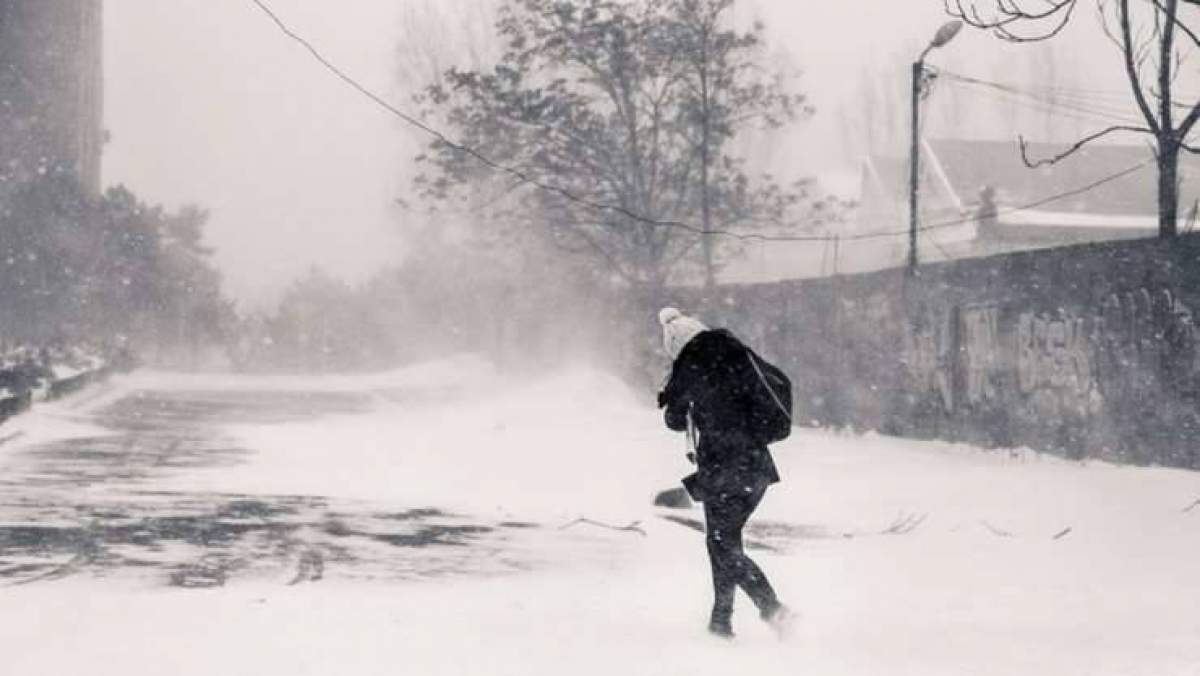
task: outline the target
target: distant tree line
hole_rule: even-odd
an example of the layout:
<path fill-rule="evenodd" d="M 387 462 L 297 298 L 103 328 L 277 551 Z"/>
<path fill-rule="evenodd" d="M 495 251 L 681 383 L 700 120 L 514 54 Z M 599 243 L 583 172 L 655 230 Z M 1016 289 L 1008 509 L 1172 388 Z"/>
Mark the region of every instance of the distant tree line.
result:
<path fill-rule="evenodd" d="M 762 234 L 817 232 L 844 219 L 850 206 L 827 193 L 812 178 L 786 183 L 754 166 L 748 147 L 812 115 L 812 106 L 767 53 L 763 26 L 735 19 L 736 0 L 500 0 L 490 30 L 482 14 L 446 19 L 441 2 L 412 15 L 409 37 L 398 53 L 405 85 L 424 87 L 417 99 L 425 119 L 455 142 L 433 142 L 417 156 L 416 200 L 398 200 L 409 253 L 406 262 L 354 287 L 315 270 L 290 288 L 276 311 L 246 318 L 237 360 L 248 367 L 287 369 L 315 367 L 331 371 L 415 361 L 463 351 L 481 352 L 509 366 L 534 368 L 574 356 L 596 357 L 620 367 L 647 361 L 644 354 L 629 354 L 641 334 L 652 335 L 655 319 L 644 309 L 663 298 L 672 284 L 714 285 L 721 270 L 742 252 L 737 238 L 701 234 L 710 231 Z M 560 190 L 540 190 L 479 156 Z M 449 54 L 446 45 L 458 34 L 471 34 L 470 46 Z"/>
<path fill-rule="evenodd" d="M 210 261 L 211 252 L 201 242 L 207 212 L 192 206 L 174 212 L 146 204 L 125 187 L 115 187 L 98 197 L 89 195 L 67 174 L 51 174 L 30 181 L 0 197 L 0 340 L 10 344 L 122 344 L 141 352 L 157 355 L 225 340 L 235 326 L 233 306 L 221 294 L 220 278 Z"/>
<path fill-rule="evenodd" d="M 607 292 L 588 274 L 573 277 L 562 261 L 528 252 L 523 259 L 509 258 L 506 265 L 498 265 L 487 249 L 416 237 L 406 262 L 380 271 L 362 284 L 351 285 L 315 267 L 288 287 L 275 310 L 244 316 L 233 356 L 236 365 L 243 370 L 341 372 L 382 369 L 464 353 L 480 354 L 506 367 L 528 369 L 552 366 L 565 358 L 595 348 L 603 337 L 593 329 L 612 319 L 614 288 Z M 545 276 L 556 276 L 559 281 L 548 285 Z"/>
<path fill-rule="evenodd" d="M 253 313 L 243 317 L 234 356 L 235 366 L 244 371 L 296 371 L 339 372 L 379 367 L 391 363 L 398 353 L 394 339 L 382 329 L 381 306 L 374 305 L 364 292 L 314 267 L 307 274 L 290 285 L 274 311 Z"/>
<path fill-rule="evenodd" d="M 405 262 L 355 287 L 315 269 L 288 288 L 276 309 L 242 318 L 233 359 L 244 369 L 341 371 L 382 367 L 467 351 L 483 353 L 507 365 L 537 367 L 572 355 L 642 361 L 628 354 L 632 331 L 653 334 L 654 316 L 638 314 L 650 303 L 661 302 L 670 284 L 714 285 L 722 268 L 740 253 L 737 239 L 704 232 L 767 233 L 813 232 L 841 220 L 848 207 L 808 179 L 787 184 L 757 169 L 744 150 L 747 137 L 778 132 L 811 115 L 811 105 L 767 56 L 763 26 L 735 20 L 736 0 L 502 0 L 490 30 L 474 19 L 462 30 L 489 43 L 468 53 L 469 68 L 447 68 L 436 47 L 398 52 L 411 79 L 425 85 L 417 99 L 426 118 L 462 145 L 435 141 L 418 156 L 417 200 L 399 201 L 409 252 Z M 510 173 L 480 161 L 480 154 L 554 190 L 537 189 Z M 422 46 L 444 33 L 414 34 Z"/>

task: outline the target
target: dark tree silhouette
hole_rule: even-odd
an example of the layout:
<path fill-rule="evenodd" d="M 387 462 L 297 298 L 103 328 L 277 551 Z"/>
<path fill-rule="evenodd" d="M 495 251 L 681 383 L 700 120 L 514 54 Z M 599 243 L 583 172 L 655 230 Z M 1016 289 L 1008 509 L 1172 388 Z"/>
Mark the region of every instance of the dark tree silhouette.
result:
<path fill-rule="evenodd" d="M 570 0 L 509 0 L 500 11 L 497 30 L 505 49 L 497 63 L 486 69 L 450 72 L 424 96 L 430 114 L 446 121 L 463 143 L 564 192 L 522 190 L 520 183 L 480 165 L 473 157 L 446 144 L 435 143 L 423 158 L 430 170 L 419 185 L 427 196 L 458 201 L 485 186 L 516 205 L 489 211 L 489 235 L 528 248 L 531 236 L 556 249 L 579 255 L 588 267 L 640 288 L 658 288 L 703 250 L 701 271 L 711 283 L 716 257 L 711 240 L 697 231 L 748 229 L 787 222 L 794 207 L 811 204 L 808 186 L 785 188 L 765 177 L 752 177 L 730 141 L 753 125 L 780 126 L 808 114 L 805 98 L 791 94 L 763 63 L 761 26 L 742 33 L 728 26 L 732 0 Z M 651 221 L 696 224 L 692 229 L 662 227 Z M 598 209 L 566 197 L 565 191 L 592 205 L 612 205 L 612 209 Z M 822 218 L 835 210 L 818 210 Z"/>
<path fill-rule="evenodd" d="M 175 213 L 145 203 L 125 187 L 110 188 L 102 197 L 91 197 L 74 179 L 64 175 L 48 175 L 25 185 L 0 202 L 0 313 L 6 320 L 0 328 L 0 340 L 46 343 L 59 340 L 104 342 L 123 335 L 144 348 L 194 347 L 197 342 L 218 342 L 232 323 L 233 309 L 221 292 L 219 275 L 210 263 L 211 251 L 201 243 L 207 214 L 197 207 L 186 207 Z"/>

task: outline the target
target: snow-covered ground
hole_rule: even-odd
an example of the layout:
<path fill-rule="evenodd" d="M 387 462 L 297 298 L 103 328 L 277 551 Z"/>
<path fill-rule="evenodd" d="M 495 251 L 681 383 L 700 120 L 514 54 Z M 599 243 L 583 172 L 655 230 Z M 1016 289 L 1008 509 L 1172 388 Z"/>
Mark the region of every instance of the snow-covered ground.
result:
<path fill-rule="evenodd" d="M 79 576 L 0 589 L 0 651 L 3 675 L 241 675 L 508 674 L 516 675 L 661 674 L 1200 674 L 1200 507 L 1184 511 L 1200 497 L 1200 474 L 1076 463 L 1030 453 L 989 452 L 945 444 L 801 431 L 774 449 L 785 481 L 768 494 L 751 537 L 774 548 L 752 553 L 802 618 L 792 639 L 780 643 L 759 623 L 743 597 L 734 621 L 738 639 L 724 644 L 703 632 L 710 592 L 702 536 L 651 505 L 652 497 L 688 471 L 680 438 L 663 429 L 657 413 L 611 377 L 583 369 L 519 386 L 505 382 L 478 362 L 462 360 L 369 378 L 267 380 L 137 374 L 119 381 L 118 390 L 83 406 L 66 402 L 21 420 L 37 438 L 93 434 L 87 414 L 119 398 L 122 392 L 207 389 L 215 393 L 270 389 L 360 391 L 371 396 L 369 411 L 282 422 L 229 422 L 223 432 L 252 452 L 239 463 L 176 470 L 157 477 L 152 489 L 170 493 L 309 496 L 422 508 L 539 525 L 514 540 L 528 568 L 503 574 L 402 581 L 346 576 L 331 562 L 324 581 L 288 586 L 285 576 L 238 579 L 213 589 L 181 589 L 127 577 Z M 396 393 L 470 385 L 469 395 L 418 400 Z M 0 469 L 26 451 L 31 440 L 19 438 L 0 446 Z M 562 530 L 578 518 L 643 529 L 645 536 L 581 523 Z"/>

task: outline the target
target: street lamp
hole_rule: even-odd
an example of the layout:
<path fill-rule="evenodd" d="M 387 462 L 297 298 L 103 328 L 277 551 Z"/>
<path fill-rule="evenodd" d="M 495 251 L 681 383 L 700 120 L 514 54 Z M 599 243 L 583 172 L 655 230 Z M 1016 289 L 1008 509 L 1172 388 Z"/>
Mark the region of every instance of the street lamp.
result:
<path fill-rule="evenodd" d="M 910 157 L 910 193 L 909 274 L 915 273 L 918 260 L 917 249 L 919 186 L 919 125 L 921 85 L 923 80 L 925 59 L 930 52 L 947 44 L 959 33 L 963 26 L 962 21 L 953 21 L 945 24 L 939 29 L 928 46 L 923 50 L 918 58 L 912 65 L 912 88 L 911 97 L 912 113 L 911 117 L 912 123 Z"/>

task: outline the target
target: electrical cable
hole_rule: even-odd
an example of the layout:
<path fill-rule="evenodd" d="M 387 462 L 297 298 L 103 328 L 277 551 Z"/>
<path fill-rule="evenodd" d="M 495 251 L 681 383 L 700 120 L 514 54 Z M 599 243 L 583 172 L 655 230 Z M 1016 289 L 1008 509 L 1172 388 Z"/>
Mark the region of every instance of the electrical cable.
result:
<path fill-rule="evenodd" d="M 471 157 L 489 168 L 512 176 L 522 182 L 590 209 L 617 214 L 646 225 L 679 229 L 701 236 L 714 235 L 742 239 L 760 239 L 765 236 L 755 236 L 718 229 L 706 229 L 681 222 L 654 219 L 643 216 L 621 206 L 603 203 L 577 195 L 565 188 L 542 181 L 522 170 L 492 159 L 476 149 L 453 140 L 443 133 L 401 110 L 363 85 L 325 57 L 311 42 L 291 29 L 263 0 L 249 0 L 268 16 L 281 32 L 304 47 L 317 62 L 345 83 L 391 114 L 431 136 L 448 147 Z M 822 240 L 818 235 L 806 238 L 814 241 Z"/>
<path fill-rule="evenodd" d="M 1128 110 L 1116 108 L 1111 105 L 1096 103 L 1080 99 L 1057 99 L 1052 96 L 1041 95 L 1004 84 L 961 75 L 948 71 L 938 71 L 952 82 L 981 88 L 1005 96 L 1007 101 L 1024 105 L 1040 112 L 1079 119 L 1081 115 L 1107 121 L 1128 124 L 1144 123 Z"/>
<path fill-rule="evenodd" d="M 406 113 L 360 83 L 328 59 L 308 40 L 294 31 L 262 0 L 249 0 L 267 16 L 284 35 L 301 45 L 322 66 L 346 84 L 392 115 L 433 137 L 448 147 L 472 157 L 485 166 L 518 179 L 518 185 L 526 184 L 594 210 L 614 213 L 646 225 L 684 230 L 693 234 L 723 236 L 746 241 L 781 242 L 802 242 L 857 241 L 910 235 L 910 229 L 843 235 L 771 235 L 752 233 L 740 233 L 717 229 L 705 229 L 682 222 L 651 219 L 620 206 L 602 203 L 576 195 L 565 188 L 543 182 L 524 171 L 492 159 L 472 147 L 456 142 L 443 133 Z M 1043 198 L 1027 204 L 998 211 L 997 216 L 1032 209 L 1059 200 L 1085 193 L 1125 176 L 1149 164 L 1149 159 L 1124 170 L 1075 189 Z M 917 227 L 918 232 L 941 229 L 975 221 L 978 217 L 972 216 Z M 1004 88 L 1004 85 L 978 80 L 977 82 Z"/>
<path fill-rule="evenodd" d="M 999 216 L 1031 210 L 1057 201 L 1089 192 L 1108 183 L 1115 181 L 1139 170 L 1151 163 L 1154 158 L 1149 158 L 1144 161 L 1080 187 L 1017 206 L 999 210 L 995 214 Z M 969 223 L 978 220 L 978 216 L 973 215 L 955 219 L 917 227 L 918 232 L 941 229 Z M 842 236 L 843 240 L 861 240 L 892 236 L 909 235 L 910 229 Z"/>

